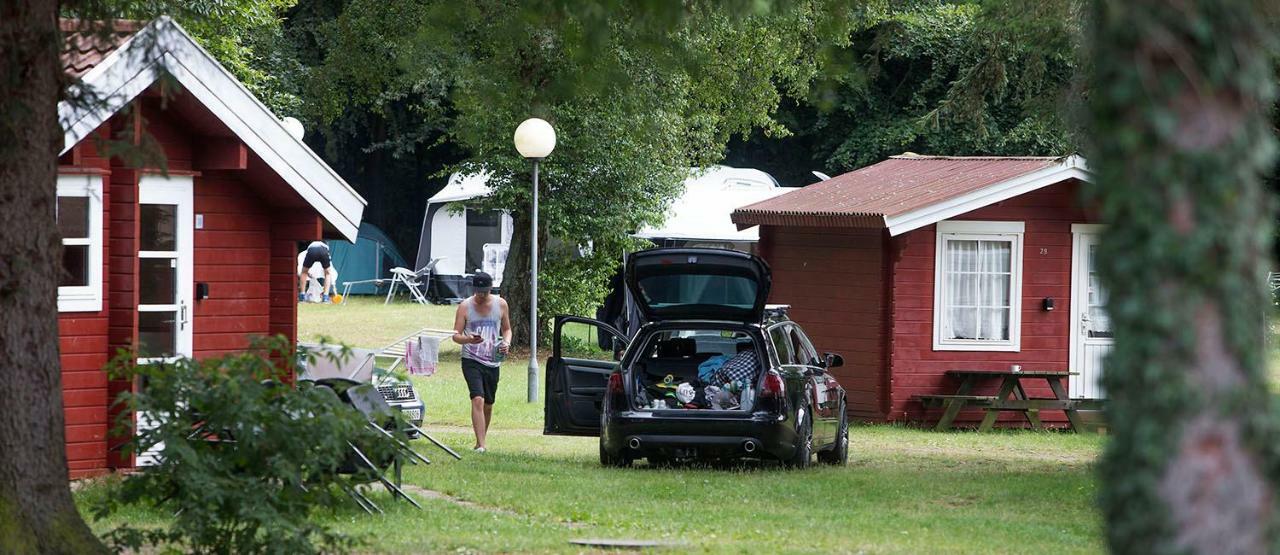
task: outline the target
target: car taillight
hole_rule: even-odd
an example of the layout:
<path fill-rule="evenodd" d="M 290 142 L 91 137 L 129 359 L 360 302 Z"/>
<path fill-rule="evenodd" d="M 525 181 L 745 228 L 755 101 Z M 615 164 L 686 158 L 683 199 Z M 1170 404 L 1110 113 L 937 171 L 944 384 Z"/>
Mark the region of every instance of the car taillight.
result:
<path fill-rule="evenodd" d="M 780 375 L 776 372 L 771 370 L 767 372 L 764 378 L 761 391 L 761 397 L 770 398 L 783 398 L 785 391 L 784 383 Z"/>
<path fill-rule="evenodd" d="M 623 380 L 620 372 L 613 372 L 609 377 L 607 389 L 610 394 L 616 395 L 620 395 L 624 394 Z"/>

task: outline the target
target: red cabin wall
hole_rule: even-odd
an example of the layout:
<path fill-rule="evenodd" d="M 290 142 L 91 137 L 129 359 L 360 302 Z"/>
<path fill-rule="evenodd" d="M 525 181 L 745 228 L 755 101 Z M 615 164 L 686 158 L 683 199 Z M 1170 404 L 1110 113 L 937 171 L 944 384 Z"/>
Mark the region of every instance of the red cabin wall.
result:
<path fill-rule="evenodd" d="M 72 478 L 86 477 L 106 471 L 108 424 L 107 412 L 108 380 L 103 368 L 108 358 L 108 318 L 106 298 L 109 260 L 106 254 L 110 237 L 110 223 L 105 213 L 111 201 L 109 161 L 98 154 L 91 140 L 87 140 L 63 157 L 58 168 L 59 175 L 88 174 L 103 179 L 103 283 L 104 305 L 102 310 L 95 312 L 62 312 L 58 314 L 60 364 L 62 368 L 61 380 L 64 407 L 66 452 L 69 472 Z"/>
<path fill-rule="evenodd" d="M 888 309 L 885 273 L 885 231 L 881 229 L 805 228 L 761 226 L 760 252 L 770 265 L 773 276 L 770 303 L 791 305 L 790 317 L 801 325 L 818 351 L 840 353 L 846 364 L 831 371 L 846 391 L 848 414 L 859 419 L 880 421 L 886 418 L 887 353 L 885 343 L 888 337 Z"/>
<path fill-rule="evenodd" d="M 209 299 L 194 301 L 193 350 L 197 359 L 245 350 L 252 336 L 265 336 L 269 331 L 269 271 L 271 215 L 267 207 L 250 188 L 231 172 L 207 172 L 195 177 L 194 213 L 203 215 L 203 229 L 195 229 L 195 282 L 209 285 Z"/>
<path fill-rule="evenodd" d="M 1092 221 L 1079 204 L 1079 182 L 1067 181 L 958 216 L 952 220 L 1025 221 L 1021 302 L 1021 352 L 934 351 L 932 345 L 936 238 L 936 226 L 930 225 L 891 239 L 892 308 L 890 420 L 936 421 L 941 411 L 925 411 L 912 395 L 954 393 L 959 384 L 944 374 L 953 369 L 1003 369 L 1018 363 L 1025 370 L 1068 370 L 1072 245 L 1071 224 Z M 1030 396 L 1053 396 L 1043 379 L 1023 382 Z M 1047 422 L 1066 422 L 1061 411 L 1045 412 L 1040 416 Z M 982 419 L 980 411 L 965 411 L 956 421 L 971 422 Z M 994 394 L 998 384 L 993 380 L 974 394 Z M 1018 424 L 1022 417 L 1012 413 L 1000 417 L 1003 423 Z M 1055 311 L 1043 311 L 1041 299 L 1054 298 Z"/>

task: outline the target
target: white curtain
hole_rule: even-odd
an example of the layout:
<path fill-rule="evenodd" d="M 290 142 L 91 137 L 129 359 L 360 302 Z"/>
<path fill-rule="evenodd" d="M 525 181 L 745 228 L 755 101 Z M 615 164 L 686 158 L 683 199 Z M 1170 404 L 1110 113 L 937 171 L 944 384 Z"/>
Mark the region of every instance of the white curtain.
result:
<path fill-rule="evenodd" d="M 1090 245 L 1088 249 L 1088 259 L 1089 275 L 1087 306 L 1089 321 L 1088 337 L 1113 337 L 1110 320 L 1106 310 L 1107 294 L 1096 271 L 1096 245 Z"/>
<path fill-rule="evenodd" d="M 947 240 L 944 244 L 946 249 L 944 275 L 945 282 L 944 315 L 947 325 L 945 329 L 947 339 L 987 340 L 1010 340 L 1012 243 L 1008 241 L 962 240 Z"/>

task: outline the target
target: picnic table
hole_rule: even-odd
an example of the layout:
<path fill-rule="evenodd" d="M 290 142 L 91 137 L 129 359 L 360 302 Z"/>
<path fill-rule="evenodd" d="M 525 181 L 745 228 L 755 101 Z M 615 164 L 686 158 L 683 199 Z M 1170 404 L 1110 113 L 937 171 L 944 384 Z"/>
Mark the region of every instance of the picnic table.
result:
<path fill-rule="evenodd" d="M 1021 412 L 1033 428 L 1044 428 L 1038 414 L 1042 410 L 1064 410 L 1073 431 L 1080 431 L 1084 429 L 1078 410 L 1101 410 L 1102 401 L 1095 399 L 1069 399 L 1065 382 L 1066 378 L 1077 373 L 1064 371 L 1051 371 L 1037 370 L 1031 371 L 964 369 L 946 371 L 947 375 L 960 379 L 960 385 L 954 395 L 915 395 L 927 408 L 943 408 L 944 412 L 934 429 L 941 431 L 951 428 L 955 419 L 963 408 L 981 408 L 986 411 L 978 431 L 989 431 L 993 426 L 1000 412 Z M 1022 381 L 1044 379 L 1054 394 L 1053 398 L 1031 398 L 1026 394 Z M 997 394 L 993 396 L 972 395 L 973 388 L 978 382 L 999 379 L 1001 383 Z"/>

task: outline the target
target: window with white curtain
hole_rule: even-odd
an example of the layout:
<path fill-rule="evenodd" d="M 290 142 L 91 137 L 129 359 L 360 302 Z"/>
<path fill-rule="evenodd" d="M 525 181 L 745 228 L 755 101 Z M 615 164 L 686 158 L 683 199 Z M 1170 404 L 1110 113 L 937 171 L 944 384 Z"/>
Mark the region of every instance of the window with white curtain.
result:
<path fill-rule="evenodd" d="M 1016 351 L 1020 350 L 1020 322 L 1023 222 L 943 221 L 937 225 L 937 252 L 935 266 L 933 345 L 935 350 Z"/>

